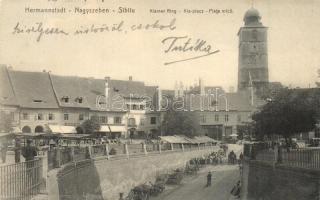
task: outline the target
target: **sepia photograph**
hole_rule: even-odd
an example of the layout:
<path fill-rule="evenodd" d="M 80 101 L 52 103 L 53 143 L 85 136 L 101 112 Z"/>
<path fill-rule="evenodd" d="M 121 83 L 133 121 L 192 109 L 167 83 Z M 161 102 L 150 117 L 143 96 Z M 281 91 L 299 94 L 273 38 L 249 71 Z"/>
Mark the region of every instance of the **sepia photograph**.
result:
<path fill-rule="evenodd" d="M 0 0 L 0 200 L 320 200 L 320 0 L 201 0 L 26 0 Z"/>

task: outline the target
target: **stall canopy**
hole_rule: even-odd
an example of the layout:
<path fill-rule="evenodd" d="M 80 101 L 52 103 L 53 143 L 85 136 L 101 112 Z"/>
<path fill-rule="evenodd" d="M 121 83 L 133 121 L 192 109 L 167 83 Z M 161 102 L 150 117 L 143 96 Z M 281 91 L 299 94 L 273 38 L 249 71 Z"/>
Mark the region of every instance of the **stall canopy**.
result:
<path fill-rule="evenodd" d="M 124 132 L 126 131 L 124 126 L 113 126 L 103 125 L 102 127 L 101 125 L 99 132 Z"/>
<path fill-rule="evenodd" d="M 213 143 L 217 143 L 217 141 L 209 137 L 205 136 L 197 136 L 193 138 L 190 138 L 186 136 L 182 135 L 176 135 L 172 136 L 160 136 L 160 138 L 162 141 L 174 144 L 198 144 Z"/>
<path fill-rule="evenodd" d="M 218 141 L 211 138 L 207 136 L 197 136 L 193 138 L 198 141 L 200 143 L 217 143 Z"/>
<path fill-rule="evenodd" d="M 231 137 L 238 137 L 238 135 L 234 133 L 229 136 Z"/>
<path fill-rule="evenodd" d="M 165 142 L 175 144 L 184 144 L 189 143 L 191 142 L 187 140 L 182 136 L 175 135 L 173 136 L 160 136 L 160 139 Z"/>
<path fill-rule="evenodd" d="M 0 139 L 2 138 L 6 138 L 11 137 L 15 134 L 9 133 L 2 133 L 1 131 L 0 135 Z"/>
<path fill-rule="evenodd" d="M 74 134 L 77 133 L 77 132 L 74 126 L 67 126 L 53 125 L 49 125 L 49 129 L 50 129 L 52 133 L 70 134 Z"/>

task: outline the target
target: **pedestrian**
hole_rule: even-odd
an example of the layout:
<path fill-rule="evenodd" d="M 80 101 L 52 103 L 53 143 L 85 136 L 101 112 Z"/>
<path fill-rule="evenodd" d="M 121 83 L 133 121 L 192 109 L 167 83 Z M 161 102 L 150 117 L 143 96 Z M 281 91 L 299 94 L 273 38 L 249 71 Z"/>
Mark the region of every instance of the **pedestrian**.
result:
<path fill-rule="evenodd" d="M 21 151 L 21 142 L 19 138 L 16 138 L 15 141 L 15 150 L 14 148 L 15 154 L 15 163 L 20 163 Z"/>
<path fill-rule="evenodd" d="M 0 144 L 0 148 L 2 163 L 5 163 L 6 161 L 6 155 L 8 147 L 7 141 L 5 138 Z"/>
<path fill-rule="evenodd" d="M 234 196 L 237 196 L 235 197 L 240 198 L 240 192 L 241 188 L 240 181 L 237 182 L 237 183 L 233 188 L 230 193 Z"/>
<path fill-rule="evenodd" d="M 211 186 L 212 174 L 210 171 L 207 176 L 207 187 Z"/>
<path fill-rule="evenodd" d="M 241 152 L 239 156 L 239 159 L 242 164 L 244 157 L 244 156 L 242 152 Z"/>
<path fill-rule="evenodd" d="M 22 148 L 22 154 L 25 159 L 25 161 L 30 161 L 34 160 L 34 157 L 37 156 L 37 149 L 36 147 L 31 145 L 32 142 L 29 138 L 27 141 L 27 146 Z"/>

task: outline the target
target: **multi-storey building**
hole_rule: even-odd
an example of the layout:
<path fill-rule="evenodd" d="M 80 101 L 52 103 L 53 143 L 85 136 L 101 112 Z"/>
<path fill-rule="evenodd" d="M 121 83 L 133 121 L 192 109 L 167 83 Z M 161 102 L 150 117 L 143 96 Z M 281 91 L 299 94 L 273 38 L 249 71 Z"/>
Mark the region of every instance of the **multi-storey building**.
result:
<path fill-rule="evenodd" d="M 142 135 L 157 131 L 159 124 L 158 114 L 152 112 L 155 106 L 152 101 L 157 93 L 157 87 L 145 86 L 143 82 L 132 81 L 132 79 L 128 81 L 112 80 L 110 78 L 102 79 L 63 76 L 53 75 L 47 72 L 26 72 L 13 70 L 5 66 L 1 66 L 0 73 L 1 88 L 0 99 L 1 111 L 12 114 L 13 123 L 15 130 L 19 130 L 23 133 L 37 133 L 50 132 L 50 126 L 53 125 L 63 127 L 72 127 L 79 132 L 83 131 L 80 126 L 82 122 L 93 117 L 97 117 L 101 126 L 100 132 L 107 134 L 111 134 L 112 138 L 118 135 L 128 136 L 128 134 L 135 135 Z"/>

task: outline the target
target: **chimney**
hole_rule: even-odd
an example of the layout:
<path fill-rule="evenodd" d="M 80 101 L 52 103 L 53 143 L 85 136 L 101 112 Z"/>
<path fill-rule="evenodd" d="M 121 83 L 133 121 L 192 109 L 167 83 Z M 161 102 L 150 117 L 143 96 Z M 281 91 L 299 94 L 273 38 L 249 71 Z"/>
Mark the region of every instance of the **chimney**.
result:
<path fill-rule="evenodd" d="M 132 76 L 129 76 L 129 81 L 132 81 L 133 80 Z"/>
<path fill-rule="evenodd" d="M 109 95 L 110 85 L 110 77 L 105 77 L 105 104 L 106 102 L 105 106 L 106 104 L 106 109 L 108 109 L 109 102 L 109 98 L 110 94 Z"/>

